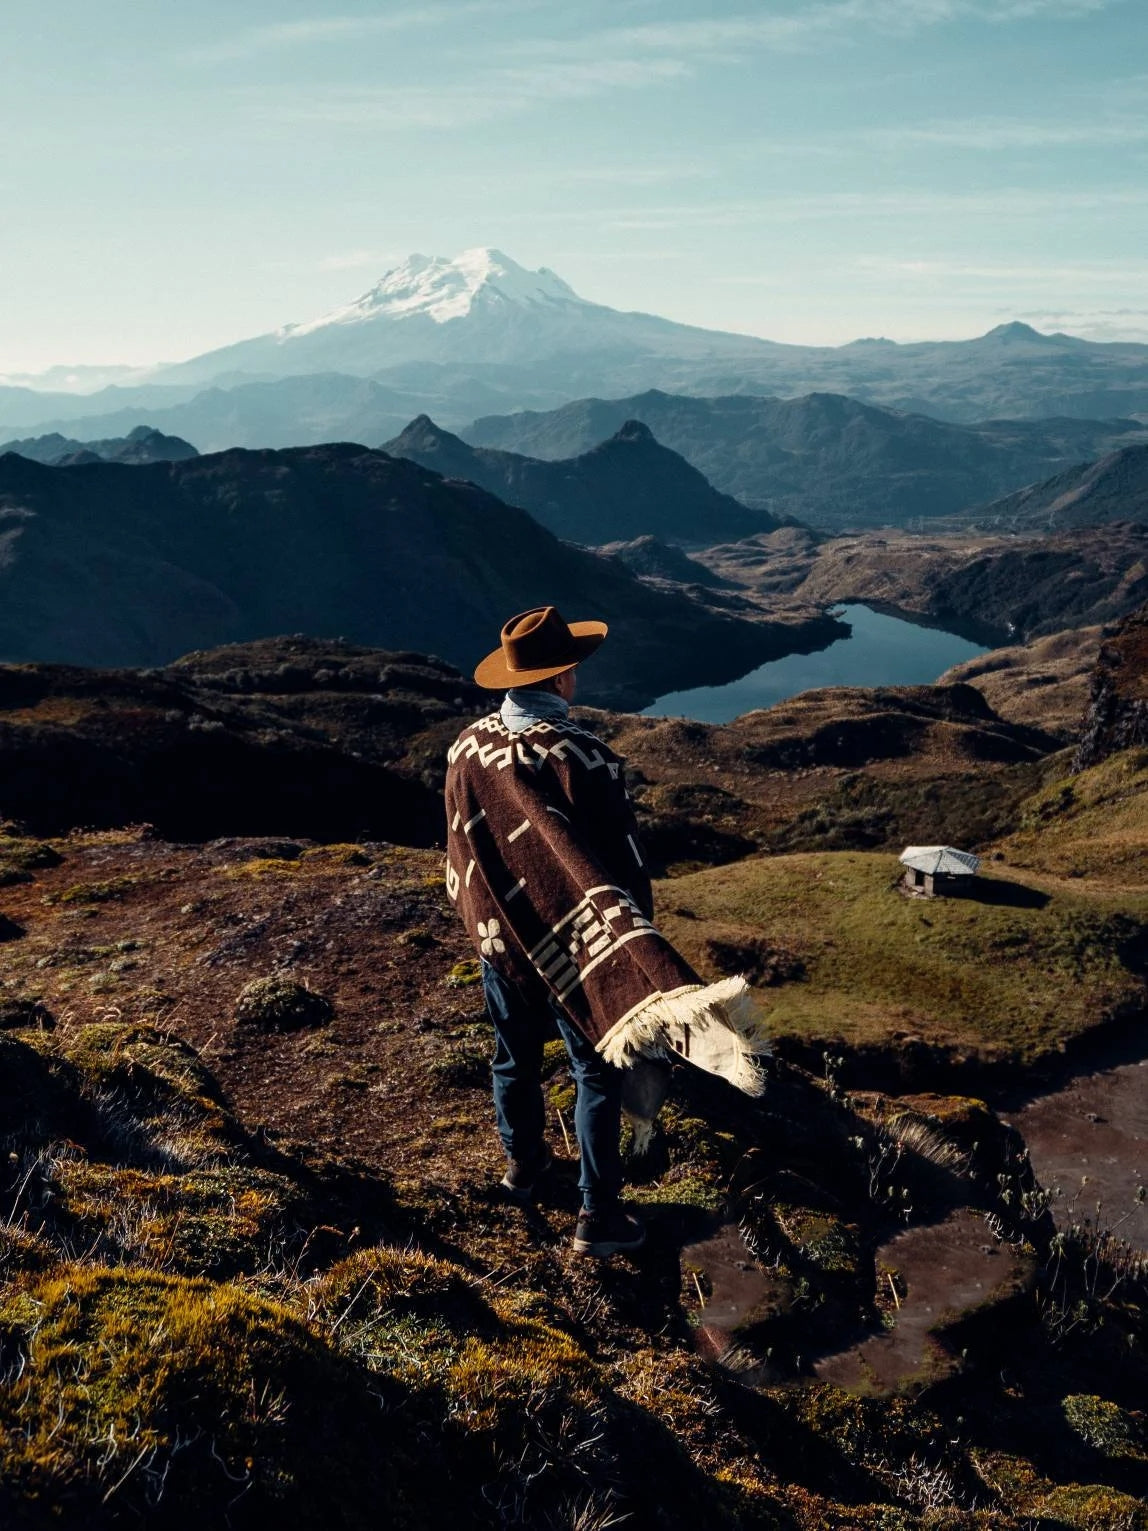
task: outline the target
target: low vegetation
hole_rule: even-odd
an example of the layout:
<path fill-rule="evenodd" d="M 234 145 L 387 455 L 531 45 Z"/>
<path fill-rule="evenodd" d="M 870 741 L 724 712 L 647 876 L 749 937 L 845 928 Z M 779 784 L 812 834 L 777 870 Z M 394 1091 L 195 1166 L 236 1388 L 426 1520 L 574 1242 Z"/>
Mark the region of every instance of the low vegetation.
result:
<path fill-rule="evenodd" d="M 892 738 L 890 715 L 923 719 L 923 753 L 853 765 L 742 765 L 726 732 L 614 721 L 646 739 L 646 812 L 691 832 L 664 844 L 675 873 L 657 887 L 661 922 L 705 974 L 748 971 L 770 1013 L 778 1046 L 760 1102 L 680 1067 L 651 1146 L 628 1170 L 650 1237 L 640 1258 L 582 1263 L 568 1249 L 578 1199 L 571 1082 L 560 1042 L 548 1043 L 542 1076 L 556 1167 L 529 1211 L 501 1197 L 478 966 L 447 903 L 438 853 L 393 844 L 261 837 L 173 845 L 145 827 L 52 838 L 1 830 L 0 1021 L 0 1520 L 16 1527 L 298 1527 L 579 1531 L 707 1526 L 722 1531 L 1148 1529 L 1148 1270 L 1143 1255 L 1092 1223 L 1057 1228 L 1019 1137 L 991 1109 L 996 1087 L 1116 1019 L 1144 1011 L 1148 756 L 1131 748 L 1072 776 L 1065 760 L 982 718 L 965 695 L 887 698 L 846 744 Z M 950 814 L 976 826 L 985 867 L 971 898 L 926 900 L 899 891 L 896 836 Z M 930 1240 L 942 1267 L 956 1229 L 993 1274 L 924 1316 L 901 1236 Z M 895 1374 L 840 1381 L 838 1358 L 909 1330 L 909 1311 L 921 1343 Z M 985 766 L 979 803 L 970 751 L 1003 738 L 1012 756 Z M 819 713 L 809 734 L 836 748 Z M 755 747 L 781 747 L 756 724 Z"/>
<path fill-rule="evenodd" d="M 931 900 L 906 897 L 898 888 L 900 867 L 890 855 L 850 853 L 803 854 L 744 860 L 733 867 L 697 873 L 665 885 L 664 898 L 672 908 L 666 930 L 703 970 L 714 966 L 708 947 L 725 944 L 724 967 L 736 962 L 739 946 L 761 941 L 788 952 L 800 963 L 801 977 L 768 989 L 766 996 L 774 1035 L 819 1045 L 896 1047 L 907 1037 L 953 1052 L 1029 1064 L 1100 1024 L 1138 1008 L 1144 996 L 1143 950 L 1148 949 L 1148 893 L 1065 882 L 991 861 L 968 897 Z"/>

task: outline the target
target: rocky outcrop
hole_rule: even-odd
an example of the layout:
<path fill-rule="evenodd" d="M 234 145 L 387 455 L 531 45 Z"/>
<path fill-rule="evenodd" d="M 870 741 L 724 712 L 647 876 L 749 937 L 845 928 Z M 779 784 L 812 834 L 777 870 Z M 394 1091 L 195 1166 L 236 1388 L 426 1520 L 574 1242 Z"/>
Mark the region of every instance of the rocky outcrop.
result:
<path fill-rule="evenodd" d="M 483 707 L 477 689 L 443 662 L 331 642 L 283 640 L 190 656 L 165 673 L 54 666 L 0 666 L 0 817 L 21 822 L 39 834 L 60 834 L 78 825 L 107 827 L 146 822 L 168 838 L 197 840 L 235 833 L 302 835 L 321 840 L 350 840 L 362 835 L 409 844 L 433 844 L 442 838 L 441 754 L 463 718 Z"/>
<path fill-rule="evenodd" d="M 680 583 L 718 587 L 730 584 L 711 570 L 690 557 L 679 548 L 670 545 L 651 535 L 644 535 L 628 541 L 617 541 L 604 544 L 597 551 L 617 559 L 634 573 L 644 578 L 664 579 Z"/>
<path fill-rule="evenodd" d="M 1125 619 L 1110 637 L 1102 643 L 1093 679 L 1091 696 L 1082 735 L 1073 764 L 1074 772 L 1086 769 L 1119 751 L 1136 747 L 1148 747 L 1148 604 Z"/>

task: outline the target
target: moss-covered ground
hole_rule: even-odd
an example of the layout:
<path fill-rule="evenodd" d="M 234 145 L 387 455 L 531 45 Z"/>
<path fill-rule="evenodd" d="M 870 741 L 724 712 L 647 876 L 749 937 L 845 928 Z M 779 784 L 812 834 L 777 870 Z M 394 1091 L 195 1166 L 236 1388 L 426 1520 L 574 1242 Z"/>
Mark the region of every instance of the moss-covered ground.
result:
<path fill-rule="evenodd" d="M 895 891 L 895 856 L 828 850 L 749 860 L 661 885 L 665 926 L 711 970 L 748 948 L 780 1038 L 818 1057 L 817 1078 L 781 1055 L 759 1104 L 680 1070 L 652 1150 L 630 1173 L 651 1237 L 640 1257 L 585 1264 L 568 1249 L 577 1200 L 570 1085 L 560 1046 L 548 1047 L 544 1089 L 557 1166 L 531 1211 L 504 1201 L 489 1099 L 489 1037 L 465 940 L 447 906 L 436 855 L 372 843 L 351 848 L 235 839 L 181 848 L 136 829 L 19 843 L 20 875 L 0 892 L 12 933 L 0 941 L 0 1519 L 15 1526 L 460 1527 L 871 1527 L 1132 1528 L 1148 1526 L 1148 1280 L 1140 1258 L 1090 1227 L 1054 1234 L 1019 1141 L 982 1101 L 960 1097 L 958 1056 L 1038 1058 L 1135 1003 L 1143 981 L 1135 929 L 1148 915 L 1137 862 L 1113 854 L 1140 835 L 1144 762 L 1130 757 L 1036 789 L 991 851 L 983 901 L 910 901 Z M 983 1221 L 984 1239 L 1029 1276 L 937 1320 L 930 1339 L 944 1367 L 863 1398 L 817 1379 L 819 1359 L 893 1324 L 905 1293 L 875 1255 L 900 1228 L 939 1225 L 954 1211 Z M 856 1091 L 850 1053 L 908 1035 L 945 1044 L 949 1085 L 914 1097 Z M 739 1228 L 744 1265 L 765 1281 L 752 1312 L 715 1317 L 714 1285 L 693 1250 Z M 252 983 L 273 978 L 323 997 L 322 1024 L 269 1030 L 244 1021 L 240 998 Z M 115 888 L 114 897 L 61 897 L 74 889 Z"/>

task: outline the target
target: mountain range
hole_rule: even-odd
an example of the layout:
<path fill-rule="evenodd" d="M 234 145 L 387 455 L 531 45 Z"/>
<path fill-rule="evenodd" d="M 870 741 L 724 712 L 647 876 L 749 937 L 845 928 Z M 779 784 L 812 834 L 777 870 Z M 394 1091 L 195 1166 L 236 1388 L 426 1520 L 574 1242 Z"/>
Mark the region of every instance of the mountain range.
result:
<path fill-rule="evenodd" d="M 10 453 L 0 459 L 0 661 L 38 660 L 111 666 L 164 664 L 193 649 L 293 632 L 391 648 L 420 648 L 467 668 L 493 646 L 506 616 L 549 599 L 571 618 L 605 618 L 613 637 L 587 670 L 584 689 L 589 699 L 636 706 L 677 687 L 729 679 L 778 654 L 823 646 L 844 631 L 839 623 L 811 612 L 772 622 L 719 611 L 683 593 L 650 588 L 618 562 L 560 541 L 528 515 L 470 484 L 448 481 L 414 463 L 351 444 L 270 452 L 236 452 L 137 466 L 99 462 L 71 468 L 47 467 Z"/>
<path fill-rule="evenodd" d="M 124 437 L 102 440 L 81 441 L 53 433 L 43 436 L 0 443 L 0 456 L 9 451 L 48 465 L 74 465 L 85 462 L 104 461 L 138 464 L 150 462 L 183 460 L 198 455 L 196 448 L 182 438 L 169 436 L 148 426 L 137 426 Z"/>
<path fill-rule="evenodd" d="M 583 452 L 629 420 L 641 421 L 666 445 L 682 455 L 720 489 L 747 504 L 827 528 L 910 524 L 955 514 L 1130 442 L 1148 441 L 1148 427 L 1135 420 L 1088 421 L 1066 418 L 1037 421 L 993 421 L 967 426 L 894 411 L 830 393 L 783 400 L 741 394 L 712 398 L 685 397 L 655 390 L 628 399 L 578 399 L 552 412 L 527 412 L 481 419 L 463 433 L 474 446 L 562 460 Z"/>
<path fill-rule="evenodd" d="M 756 337 L 683 325 L 651 314 L 623 312 L 583 299 L 554 271 L 529 271 L 497 249 L 475 249 L 453 258 L 412 256 L 354 301 L 324 315 L 145 372 L 90 369 L 78 375 L 80 387 L 107 375 L 113 385 L 80 394 L 58 388 L 72 373 L 58 368 L 43 376 L 44 392 L 22 382 L 0 387 L 0 435 L 57 429 L 80 417 L 94 418 L 105 436 L 122 430 L 122 411 L 213 450 L 234 445 L 302 444 L 322 438 L 306 434 L 317 406 L 315 391 L 299 381 L 324 376 L 318 395 L 329 400 L 325 437 L 392 435 L 400 418 L 386 419 L 373 433 L 347 429 L 329 414 L 332 390 L 348 393 L 343 410 L 362 410 L 364 396 L 404 420 L 424 411 L 455 430 L 483 413 L 552 408 L 579 396 L 625 397 L 651 389 L 708 395 L 840 393 L 900 410 L 965 422 L 1001 417 L 1106 419 L 1148 413 L 1148 345 L 1093 342 L 1008 322 L 973 340 L 903 344 L 871 338 L 836 347 L 783 345 Z M 243 393 L 231 409 L 196 398 L 212 389 Z M 276 391 L 276 385 L 294 379 L 296 388 Z M 386 390 L 376 400 L 364 383 Z"/>
<path fill-rule="evenodd" d="M 645 424 L 627 419 L 612 437 L 567 460 L 545 461 L 513 453 L 471 446 L 422 415 L 383 448 L 392 455 L 407 458 L 449 478 L 472 481 L 511 504 L 520 506 L 560 537 L 586 545 L 653 535 L 667 541 L 702 547 L 775 529 L 781 523 L 767 512 L 750 509 L 714 489 L 704 476 L 675 452 L 660 444 Z"/>

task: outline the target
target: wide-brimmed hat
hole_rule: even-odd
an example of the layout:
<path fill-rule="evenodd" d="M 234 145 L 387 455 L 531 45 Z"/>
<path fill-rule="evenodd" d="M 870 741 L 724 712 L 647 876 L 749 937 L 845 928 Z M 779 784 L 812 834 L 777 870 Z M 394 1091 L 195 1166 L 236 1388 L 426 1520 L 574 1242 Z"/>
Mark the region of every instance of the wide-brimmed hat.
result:
<path fill-rule="evenodd" d="M 489 689 L 503 689 L 530 685 L 571 669 L 596 650 L 608 632 L 607 623 L 595 621 L 566 622 L 553 605 L 530 609 L 510 619 L 501 630 L 501 647 L 483 659 L 474 672 L 474 679 L 479 686 Z"/>

